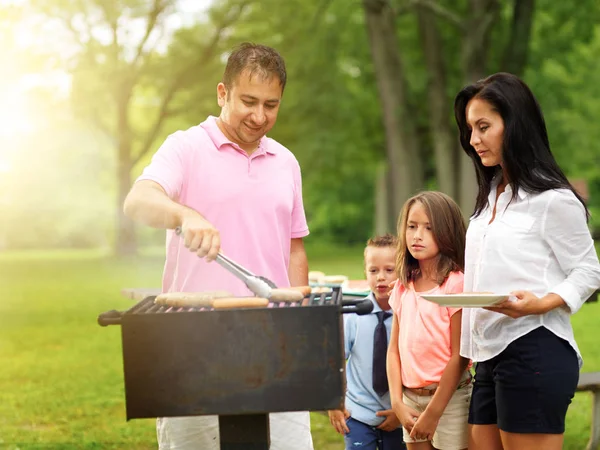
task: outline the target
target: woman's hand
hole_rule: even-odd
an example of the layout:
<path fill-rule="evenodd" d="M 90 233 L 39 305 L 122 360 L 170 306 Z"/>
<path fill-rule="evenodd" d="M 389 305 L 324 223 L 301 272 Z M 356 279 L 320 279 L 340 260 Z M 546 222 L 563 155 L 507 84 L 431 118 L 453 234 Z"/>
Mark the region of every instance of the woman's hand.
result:
<path fill-rule="evenodd" d="M 349 432 L 349 428 L 347 427 L 346 420 L 350 415 L 348 411 L 346 409 L 342 410 L 328 410 L 329 419 L 331 424 L 338 433 L 343 435 Z"/>
<path fill-rule="evenodd" d="M 512 318 L 517 318 L 529 315 L 543 314 L 557 307 L 565 305 L 561 297 L 552 293 L 540 298 L 531 292 L 523 291 L 514 291 L 509 294 L 517 300 L 509 299 L 493 307 L 487 307 L 484 309 L 504 314 Z"/>
<path fill-rule="evenodd" d="M 410 438 L 417 440 L 426 440 L 431 441 L 436 430 L 439 422 L 439 417 L 434 414 L 426 409 L 420 416 L 414 425 L 410 434 Z"/>

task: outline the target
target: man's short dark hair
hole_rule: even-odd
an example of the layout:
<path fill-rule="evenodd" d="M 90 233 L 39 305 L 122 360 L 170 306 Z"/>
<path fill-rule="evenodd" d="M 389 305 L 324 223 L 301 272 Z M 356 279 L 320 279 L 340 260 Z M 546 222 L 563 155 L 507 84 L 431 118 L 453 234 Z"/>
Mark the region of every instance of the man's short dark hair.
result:
<path fill-rule="evenodd" d="M 250 75 L 258 75 L 266 80 L 276 76 L 279 80 L 283 91 L 285 87 L 287 75 L 284 61 L 281 55 L 273 48 L 263 45 L 245 42 L 241 44 L 233 50 L 228 59 L 223 77 L 223 82 L 228 91 L 232 88 L 237 78 L 244 70 L 248 70 Z"/>

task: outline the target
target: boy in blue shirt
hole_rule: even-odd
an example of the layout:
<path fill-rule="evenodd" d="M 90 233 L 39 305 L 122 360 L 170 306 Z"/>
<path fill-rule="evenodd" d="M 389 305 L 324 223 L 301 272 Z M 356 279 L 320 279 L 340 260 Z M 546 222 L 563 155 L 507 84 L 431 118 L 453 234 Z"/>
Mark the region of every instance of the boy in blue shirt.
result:
<path fill-rule="evenodd" d="M 402 426 L 391 408 L 386 371 L 386 356 L 392 323 L 392 314 L 388 303 L 391 283 L 397 279 L 395 267 L 397 239 L 388 233 L 368 240 L 364 253 L 365 271 L 371 292 L 368 297 L 374 304 L 373 313 L 362 316 L 351 314 L 344 315 L 344 324 L 347 388 L 344 411 L 338 410 L 329 411 L 330 422 L 337 432 L 344 435 L 346 450 L 398 450 L 406 448 L 402 439 Z"/>

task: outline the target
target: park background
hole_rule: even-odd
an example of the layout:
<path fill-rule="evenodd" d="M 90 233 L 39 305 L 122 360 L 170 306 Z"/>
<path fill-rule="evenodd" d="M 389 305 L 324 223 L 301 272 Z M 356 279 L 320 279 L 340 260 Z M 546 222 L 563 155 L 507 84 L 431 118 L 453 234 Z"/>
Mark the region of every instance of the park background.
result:
<path fill-rule="evenodd" d="M 156 449 L 153 420 L 125 421 L 119 328 L 100 328 L 95 321 L 100 312 L 132 306 L 119 292 L 125 287 L 159 287 L 163 257 L 164 231 L 134 226 L 121 212 L 123 197 L 162 141 L 174 131 L 198 124 L 209 114 L 217 115 L 216 90 L 229 50 L 243 40 L 275 46 L 285 57 L 289 76 L 277 124 L 270 135 L 292 150 L 302 166 L 305 206 L 311 233 L 306 239 L 310 269 L 362 278 L 362 245 L 371 234 L 394 230 L 400 206 L 414 191 L 438 188 L 456 198 L 468 218 L 476 189 L 472 165 L 459 148 L 453 117 L 453 97 L 463 85 L 500 70 L 521 75 L 534 91 L 544 111 L 553 152 L 565 172 L 589 199 L 591 231 L 600 230 L 600 55 L 600 3 L 594 0 L 564 2 L 541 0 L 0 0 L 0 411 L 0 449 Z M 584 371 L 600 370 L 600 352 L 595 341 L 600 306 L 592 302 L 572 319 L 585 362 Z M 577 450 L 585 448 L 591 416 L 589 393 L 577 394 L 568 416 L 565 449 Z M 316 450 L 342 449 L 342 443 L 322 413 L 311 414 Z"/>

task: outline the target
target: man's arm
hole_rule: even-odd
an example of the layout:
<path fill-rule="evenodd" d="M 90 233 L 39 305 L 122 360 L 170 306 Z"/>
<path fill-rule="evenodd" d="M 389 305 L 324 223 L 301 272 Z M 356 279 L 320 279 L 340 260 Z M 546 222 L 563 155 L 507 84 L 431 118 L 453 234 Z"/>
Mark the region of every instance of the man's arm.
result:
<path fill-rule="evenodd" d="M 125 215 L 133 220 L 155 228 L 173 229 L 182 224 L 185 215 L 199 214 L 194 211 L 170 199 L 163 188 L 158 183 L 148 180 L 140 180 L 134 184 L 126 198 L 124 204 L 124 211 Z"/>
<path fill-rule="evenodd" d="M 220 248 L 220 239 L 218 230 L 199 213 L 172 200 L 158 183 L 148 180 L 141 180 L 135 183 L 124 202 L 124 212 L 127 217 L 152 227 L 159 228 L 173 229 L 181 226 L 185 246 L 191 251 L 195 252 L 201 257 L 206 257 L 207 261 L 214 260 Z"/>
<path fill-rule="evenodd" d="M 302 238 L 291 238 L 290 259 L 288 274 L 291 286 L 306 286 L 309 284 L 308 279 L 308 261 Z"/>

